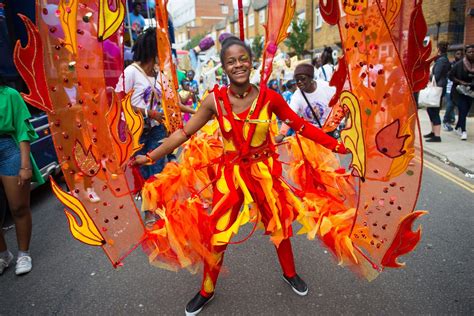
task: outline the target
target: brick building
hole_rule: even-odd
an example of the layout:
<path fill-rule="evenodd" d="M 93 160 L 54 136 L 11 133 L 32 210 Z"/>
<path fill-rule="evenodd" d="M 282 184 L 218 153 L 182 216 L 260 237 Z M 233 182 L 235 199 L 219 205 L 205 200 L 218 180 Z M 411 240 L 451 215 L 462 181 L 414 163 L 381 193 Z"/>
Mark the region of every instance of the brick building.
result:
<path fill-rule="evenodd" d="M 233 12 L 233 5 L 232 0 L 187 0 L 185 1 L 179 1 L 179 5 L 175 5 L 171 6 L 170 12 L 173 19 L 175 29 L 176 47 L 182 47 L 193 37 L 202 34 L 208 34 L 218 24 L 226 20 Z"/>
<path fill-rule="evenodd" d="M 474 43 L 474 0 L 469 0 L 467 1 L 466 2 L 465 17 L 464 38 L 464 43 L 467 45 L 473 45 Z"/>

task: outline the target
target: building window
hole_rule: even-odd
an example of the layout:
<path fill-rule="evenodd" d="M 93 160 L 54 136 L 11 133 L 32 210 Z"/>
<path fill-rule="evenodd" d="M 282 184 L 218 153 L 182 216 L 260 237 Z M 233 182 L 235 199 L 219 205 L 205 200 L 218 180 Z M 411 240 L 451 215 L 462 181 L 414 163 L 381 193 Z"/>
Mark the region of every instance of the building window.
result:
<path fill-rule="evenodd" d="M 266 14 L 265 9 L 261 10 L 260 10 L 258 14 L 259 14 L 259 23 L 261 24 L 265 23 L 266 18 Z"/>
<path fill-rule="evenodd" d="M 254 14 L 252 13 L 248 15 L 248 26 L 251 27 L 249 26 L 254 26 Z"/>
<path fill-rule="evenodd" d="M 225 15 L 227 15 L 229 12 L 229 7 L 226 5 L 221 5 L 221 13 Z"/>
<path fill-rule="evenodd" d="M 321 28 L 323 24 L 323 19 L 321 15 L 319 7 L 315 9 L 315 28 L 316 30 L 321 29 Z"/>
<path fill-rule="evenodd" d="M 298 19 L 301 20 L 305 20 L 305 12 L 304 11 L 299 14 L 298 15 Z"/>

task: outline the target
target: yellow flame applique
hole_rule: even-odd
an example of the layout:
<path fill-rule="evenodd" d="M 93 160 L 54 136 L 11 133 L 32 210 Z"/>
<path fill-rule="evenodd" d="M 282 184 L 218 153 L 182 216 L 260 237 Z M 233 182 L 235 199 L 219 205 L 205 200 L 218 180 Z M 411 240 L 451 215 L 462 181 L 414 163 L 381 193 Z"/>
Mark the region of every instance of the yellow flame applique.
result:
<path fill-rule="evenodd" d="M 115 33 L 121 25 L 124 18 L 125 12 L 125 8 L 123 2 L 120 0 L 111 1 L 109 0 L 100 0 L 99 3 L 98 31 L 97 38 L 102 41 L 107 39 Z M 115 2 L 115 10 L 110 10 L 109 2 Z"/>
<path fill-rule="evenodd" d="M 125 118 L 127 126 L 131 134 L 132 138 L 132 151 L 130 155 L 132 155 L 137 151 L 142 148 L 143 144 L 140 144 L 139 140 L 143 131 L 144 121 L 142 115 L 140 111 L 135 112 L 132 107 L 131 101 L 131 97 L 134 92 L 129 92 L 122 101 L 122 108 Z"/>
<path fill-rule="evenodd" d="M 109 130 L 113 140 L 113 147 L 120 165 L 126 162 L 136 151 L 140 149 L 142 145 L 139 144 L 139 139 L 143 129 L 143 121 L 141 113 L 135 113 L 132 108 L 130 100 L 133 90 L 128 94 L 127 94 L 122 102 L 119 101 L 117 95 L 114 93 L 109 111 L 106 116 L 109 126 Z M 126 123 L 127 128 L 124 134 L 120 133 L 120 126 L 122 118 L 121 114 L 122 112 L 122 108 Z"/>
<path fill-rule="evenodd" d="M 366 166 L 366 157 L 365 142 L 363 136 L 361 114 L 358 100 L 355 95 L 348 91 L 342 91 L 340 98 L 341 105 L 349 110 L 350 114 L 350 127 L 341 132 L 341 137 L 345 147 L 351 151 L 352 155 L 352 166 L 358 173 L 362 180 L 365 178 Z"/>
<path fill-rule="evenodd" d="M 80 200 L 62 190 L 55 182 L 52 178 L 50 179 L 53 192 L 58 199 L 78 217 L 79 217 L 81 224 L 79 224 L 77 220 L 70 211 L 64 210 L 69 223 L 70 230 L 74 238 L 86 244 L 94 246 L 101 246 L 105 244 L 105 240 L 101 235 L 90 217 L 87 213 L 84 206 L 80 201 Z"/>
<path fill-rule="evenodd" d="M 61 0 L 59 4 L 59 19 L 61 23 L 62 28 L 64 32 L 64 41 L 65 47 L 72 53 L 77 55 L 77 12 L 78 0 Z"/>

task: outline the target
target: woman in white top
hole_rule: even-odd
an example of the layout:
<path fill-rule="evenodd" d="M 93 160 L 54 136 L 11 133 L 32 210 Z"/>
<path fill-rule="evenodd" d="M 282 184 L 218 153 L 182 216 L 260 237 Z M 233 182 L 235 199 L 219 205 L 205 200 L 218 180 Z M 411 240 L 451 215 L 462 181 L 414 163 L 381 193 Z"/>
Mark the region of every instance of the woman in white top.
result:
<path fill-rule="evenodd" d="M 319 77 L 314 79 L 320 80 L 323 80 L 327 82 L 329 82 L 331 79 L 334 72 L 334 61 L 332 55 L 332 48 L 330 47 L 325 47 L 324 50 L 321 55 L 321 61 L 322 65 L 319 69 L 318 75 Z"/>

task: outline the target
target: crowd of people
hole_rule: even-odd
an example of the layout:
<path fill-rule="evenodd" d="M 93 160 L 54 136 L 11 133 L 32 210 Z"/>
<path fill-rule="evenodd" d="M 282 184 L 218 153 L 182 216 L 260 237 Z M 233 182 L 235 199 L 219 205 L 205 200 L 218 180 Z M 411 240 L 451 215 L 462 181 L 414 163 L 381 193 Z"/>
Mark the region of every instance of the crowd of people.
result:
<path fill-rule="evenodd" d="M 442 88 L 442 94 L 439 102 L 439 106 L 426 108 L 431 124 L 431 129 L 430 133 L 424 135 L 425 142 L 441 142 L 441 128 L 449 132 L 453 131 L 464 141 L 468 139 L 466 124 L 466 119 L 469 113 L 474 97 L 474 45 L 469 45 L 464 49 L 459 49 L 455 51 L 453 60 L 449 60 L 448 55 L 448 42 L 438 42 L 438 54 L 433 66 L 431 74 L 437 86 Z M 440 112 L 444 103 L 446 106 L 443 119 L 441 121 Z M 458 116 L 457 121 L 456 119 L 456 109 Z"/>

